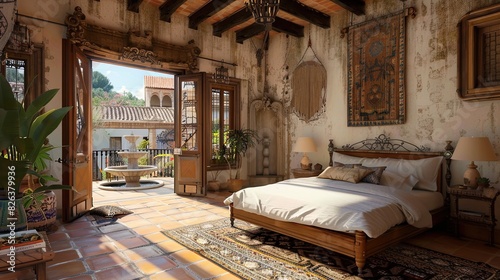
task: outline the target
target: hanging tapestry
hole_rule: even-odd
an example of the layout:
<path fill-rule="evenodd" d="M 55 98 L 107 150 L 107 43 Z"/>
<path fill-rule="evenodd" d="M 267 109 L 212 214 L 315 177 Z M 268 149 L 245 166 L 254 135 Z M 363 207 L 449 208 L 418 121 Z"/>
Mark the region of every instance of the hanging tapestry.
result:
<path fill-rule="evenodd" d="M 293 73 L 292 85 L 293 93 L 291 104 L 296 115 L 302 120 L 308 122 L 317 119 L 324 110 L 325 102 L 325 96 L 327 77 L 325 68 L 322 64 L 314 61 L 306 61 L 297 66 Z"/>
<path fill-rule="evenodd" d="M 17 3 L 16 0 L 0 0 L 0 55 L 2 54 L 3 50 L 9 39 L 12 32 L 14 26 L 15 20 L 14 15 L 15 17 Z"/>
<path fill-rule="evenodd" d="M 405 19 L 405 13 L 402 12 L 398 14 L 372 20 L 349 28 L 348 33 L 348 126 L 367 126 L 401 124 L 405 123 Z"/>

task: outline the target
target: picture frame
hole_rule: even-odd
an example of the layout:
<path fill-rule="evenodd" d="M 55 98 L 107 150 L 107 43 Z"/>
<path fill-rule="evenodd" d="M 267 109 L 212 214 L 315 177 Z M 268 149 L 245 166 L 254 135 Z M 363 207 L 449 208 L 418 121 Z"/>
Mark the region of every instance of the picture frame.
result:
<path fill-rule="evenodd" d="M 500 48 L 500 3 L 468 13 L 462 17 L 458 25 L 459 42 L 458 45 L 458 86 L 457 93 L 461 99 L 472 101 L 500 99 L 500 57 L 495 50 Z"/>

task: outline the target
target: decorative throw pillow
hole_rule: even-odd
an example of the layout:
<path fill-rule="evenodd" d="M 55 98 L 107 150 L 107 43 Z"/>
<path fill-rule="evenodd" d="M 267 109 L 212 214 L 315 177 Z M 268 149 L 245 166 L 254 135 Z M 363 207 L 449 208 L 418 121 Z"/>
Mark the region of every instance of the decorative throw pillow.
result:
<path fill-rule="evenodd" d="M 117 206 L 109 205 L 105 205 L 103 206 L 95 207 L 90 210 L 89 213 L 90 215 L 94 215 L 109 218 L 111 218 L 115 216 L 132 214 L 133 212 L 129 210 Z"/>
<path fill-rule="evenodd" d="M 381 185 L 383 185 L 407 191 L 411 191 L 418 182 L 418 179 L 414 176 L 413 175 L 403 176 L 397 174 L 386 170 L 387 171 L 384 171 L 381 177 L 380 184 Z"/>
<path fill-rule="evenodd" d="M 353 183 L 357 183 L 363 179 L 366 176 L 374 172 L 375 171 L 367 169 L 359 168 L 337 167 L 329 167 L 323 171 L 318 177 L 321 178 L 331 179 L 336 180 L 345 181 Z"/>
<path fill-rule="evenodd" d="M 386 166 L 374 167 L 370 167 L 362 166 L 359 168 L 370 169 L 368 170 L 373 170 L 374 172 L 368 175 L 362 179 L 362 182 L 370 183 L 375 184 L 380 184 L 380 182 L 382 174 L 386 168 Z"/>
<path fill-rule="evenodd" d="M 345 167 L 350 168 L 357 167 L 361 167 L 362 165 L 361 163 L 349 164 L 345 164 L 340 162 L 336 162 L 336 160 L 333 165 L 333 167 Z"/>

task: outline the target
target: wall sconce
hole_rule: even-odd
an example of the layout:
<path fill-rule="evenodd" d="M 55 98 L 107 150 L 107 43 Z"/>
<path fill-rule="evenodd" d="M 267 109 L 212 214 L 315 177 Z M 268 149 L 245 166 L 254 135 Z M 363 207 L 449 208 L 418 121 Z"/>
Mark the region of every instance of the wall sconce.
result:
<path fill-rule="evenodd" d="M 272 24 L 274 21 L 279 9 L 279 5 L 280 1 L 278 0 L 248 0 L 245 4 L 247 8 L 251 11 L 255 19 L 256 23 L 265 25 L 265 30 L 272 30 Z"/>
<path fill-rule="evenodd" d="M 306 170 L 310 170 L 312 165 L 306 153 L 309 152 L 315 152 L 317 151 L 316 146 L 313 139 L 310 137 L 299 137 L 296 142 L 293 149 L 294 152 L 302 152 L 303 156 L 300 163 L 302 169 Z"/>
<path fill-rule="evenodd" d="M 465 160 L 470 161 L 468 168 L 464 174 L 464 184 L 465 186 L 474 188 L 477 187 L 477 181 L 480 176 L 480 174 L 477 168 L 473 161 L 494 161 L 498 160 L 494 150 L 488 137 L 461 137 L 458 142 L 454 152 L 451 158 L 453 160 Z"/>

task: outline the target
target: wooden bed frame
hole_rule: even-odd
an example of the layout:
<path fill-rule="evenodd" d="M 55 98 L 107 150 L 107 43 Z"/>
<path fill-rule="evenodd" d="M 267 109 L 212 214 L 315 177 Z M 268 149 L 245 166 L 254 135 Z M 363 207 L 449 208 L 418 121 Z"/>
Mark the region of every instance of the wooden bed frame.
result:
<path fill-rule="evenodd" d="M 363 231 L 357 231 L 353 233 L 340 232 L 291 222 L 279 221 L 256 214 L 247 212 L 243 210 L 234 208 L 232 204 L 230 206 L 230 215 L 231 225 L 234 226 L 234 220 L 239 219 L 270 230 L 305 241 L 354 258 L 360 275 L 366 262 L 366 258 L 390 246 L 410 237 L 417 235 L 429 229 L 427 228 L 417 228 L 405 223 L 393 227 L 377 238 L 369 238 Z M 442 156 L 444 152 L 429 152 L 427 148 L 419 147 L 405 141 L 397 140 L 397 149 L 394 148 L 393 140 L 388 138 L 381 134 L 380 136 L 371 140 L 380 141 L 382 138 L 382 143 L 371 144 L 370 140 L 366 140 L 350 145 L 343 146 L 341 150 L 333 149 L 333 144 L 331 139 L 329 147 L 330 159 L 332 158 L 333 151 L 351 156 L 372 158 L 381 157 L 404 159 L 420 159 L 438 156 Z M 446 218 L 448 213 L 446 205 L 431 212 L 433 221 L 433 225 L 443 222 Z M 443 176 L 438 176 L 437 183 L 438 188 L 437 191 L 443 194 Z M 401 148 L 407 144 L 411 145 L 414 149 Z M 355 148 L 358 144 L 365 149 L 362 150 Z M 441 167 L 438 174 L 443 174 Z M 449 167 L 449 161 L 447 161 L 447 170 Z M 334 162 L 330 160 L 330 166 Z M 385 145 L 385 141 L 389 146 Z M 399 144 L 406 144 L 402 146 Z"/>

